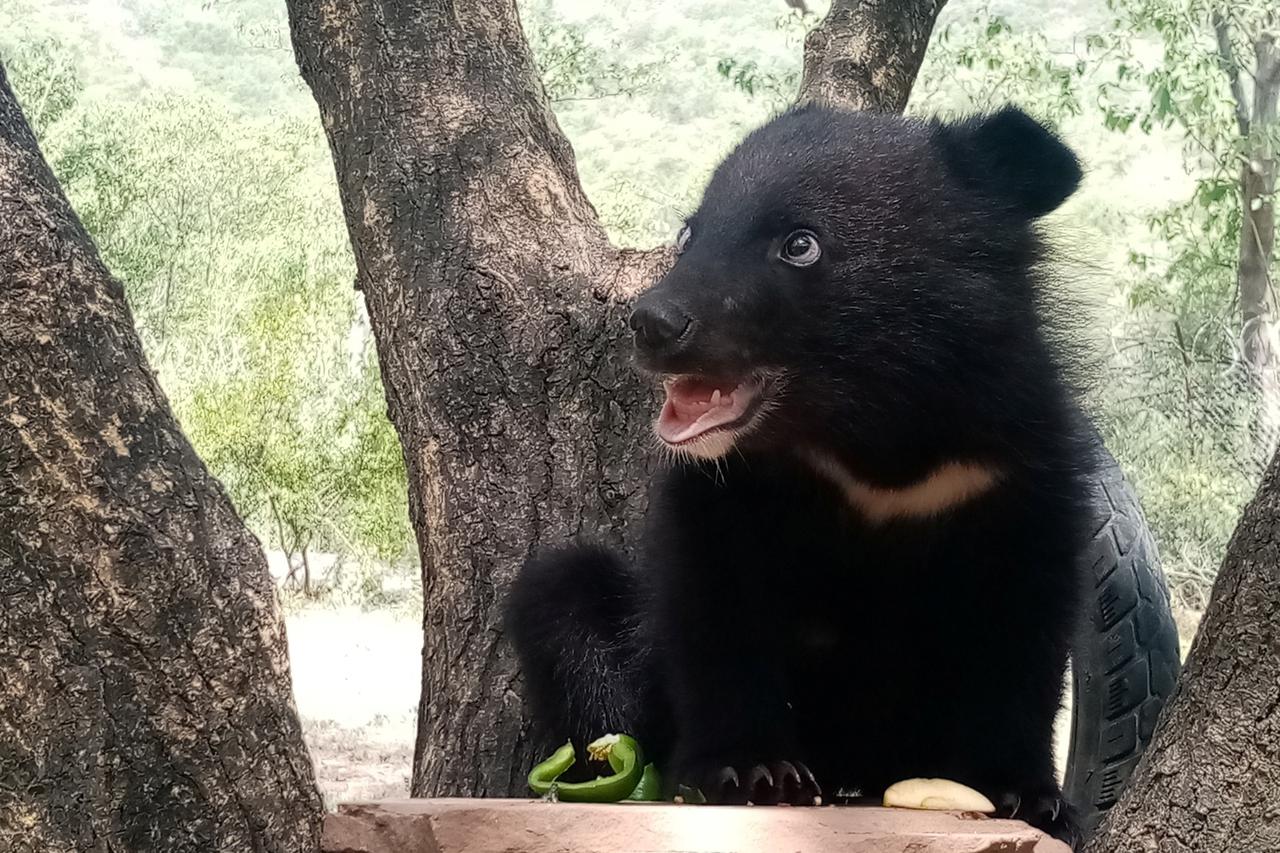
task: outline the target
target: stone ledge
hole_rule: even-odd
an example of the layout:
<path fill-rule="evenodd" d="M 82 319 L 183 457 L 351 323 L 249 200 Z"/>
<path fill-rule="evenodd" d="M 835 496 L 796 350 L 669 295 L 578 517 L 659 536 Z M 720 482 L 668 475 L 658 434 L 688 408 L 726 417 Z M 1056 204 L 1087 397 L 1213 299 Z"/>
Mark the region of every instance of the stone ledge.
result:
<path fill-rule="evenodd" d="M 626 803 L 617 805 L 549 803 L 538 800 L 469 799 L 421 799 L 345 804 L 326 818 L 322 853 L 1069 853 L 1068 848 L 1019 821 L 998 820 L 947 812 L 928 812 L 862 806 L 806 808 L 770 807 L 727 807 Z"/>

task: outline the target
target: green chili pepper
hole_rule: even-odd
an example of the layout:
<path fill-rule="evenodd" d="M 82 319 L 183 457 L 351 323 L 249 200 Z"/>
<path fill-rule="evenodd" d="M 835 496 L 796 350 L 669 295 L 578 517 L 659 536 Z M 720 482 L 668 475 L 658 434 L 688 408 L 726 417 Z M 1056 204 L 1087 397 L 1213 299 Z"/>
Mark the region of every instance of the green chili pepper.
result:
<path fill-rule="evenodd" d="M 570 768 L 576 760 L 576 756 L 572 742 L 568 742 L 559 748 L 547 759 L 535 766 L 531 771 L 528 777 L 528 783 L 533 790 L 540 795 L 544 795 L 548 793 L 556 779 Z"/>
<path fill-rule="evenodd" d="M 613 775 L 598 777 L 591 781 L 575 783 L 559 783 L 557 779 L 575 763 L 576 756 L 571 742 L 559 748 L 550 758 L 534 767 L 528 778 L 530 787 L 537 794 L 571 802 L 618 802 L 633 792 L 641 781 L 644 771 L 643 755 L 639 746 L 631 736 L 614 734 L 602 737 L 587 745 L 587 749 L 591 758 L 598 761 L 607 761 L 613 771 Z"/>
<path fill-rule="evenodd" d="M 639 783 L 626 799 L 633 801 L 662 801 L 662 787 L 660 777 L 654 764 L 648 763 L 644 767 Z"/>

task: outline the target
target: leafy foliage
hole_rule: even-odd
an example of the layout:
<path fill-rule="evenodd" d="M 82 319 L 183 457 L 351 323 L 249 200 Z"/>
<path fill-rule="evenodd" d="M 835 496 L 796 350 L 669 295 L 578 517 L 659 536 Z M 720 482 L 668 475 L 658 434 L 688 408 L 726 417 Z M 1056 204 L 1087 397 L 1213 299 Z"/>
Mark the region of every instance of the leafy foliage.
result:
<path fill-rule="evenodd" d="M 716 73 L 734 88 L 752 98 L 761 98 L 776 112 L 786 108 L 794 98 L 799 89 L 801 68 L 797 66 L 776 67 L 765 65 L 756 59 L 727 56 L 719 59 L 716 64 Z M 785 43 L 799 51 L 806 31 L 817 20 L 796 10 L 774 19 L 774 27 L 784 37 Z"/>
<path fill-rule="evenodd" d="M 597 45 L 589 40 L 583 29 L 563 25 L 548 0 L 526 4 L 525 15 L 529 22 L 526 28 L 526 36 L 535 52 L 542 81 L 548 97 L 554 103 L 635 95 L 651 87 L 659 73 L 663 60 L 635 62 L 617 58 L 626 56 L 626 51 L 616 41 L 606 46 Z"/>
<path fill-rule="evenodd" d="M 1089 40 L 1092 53 L 1109 58 L 1110 77 L 1097 86 L 1103 126 L 1118 133 L 1173 131 L 1181 141 L 1182 164 L 1193 180 L 1189 194 L 1146 218 L 1154 240 L 1150 248 L 1129 251 L 1130 275 L 1123 288 L 1129 311 L 1114 330 L 1114 350 L 1106 399 L 1113 444 L 1139 480 L 1172 576 L 1190 600 L 1202 603 L 1241 506 L 1251 494 L 1275 444 L 1274 425 L 1268 425 L 1256 385 L 1241 356 L 1242 327 L 1237 288 L 1238 251 L 1243 220 L 1240 172 L 1259 143 L 1275 149 L 1278 127 L 1259 125 L 1244 134 L 1236 115 L 1248 107 L 1244 91 L 1233 92 L 1218 28 L 1233 56 L 1252 56 L 1254 42 L 1275 21 L 1272 3 L 1153 0 L 1111 0 L 1117 19 L 1112 31 Z M 1137 41 L 1142 36 L 1154 37 L 1158 52 Z"/>
<path fill-rule="evenodd" d="M 1076 51 L 1056 52 L 1044 32 L 1016 27 L 1009 18 L 984 6 L 962 20 L 941 22 L 932 41 L 913 94 L 911 108 L 913 112 L 952 118 L 985 110 L 1012 101 L 1036 116 L 1058 123 L 1083 112 L 1082 91 L 1091 67 Z"/>

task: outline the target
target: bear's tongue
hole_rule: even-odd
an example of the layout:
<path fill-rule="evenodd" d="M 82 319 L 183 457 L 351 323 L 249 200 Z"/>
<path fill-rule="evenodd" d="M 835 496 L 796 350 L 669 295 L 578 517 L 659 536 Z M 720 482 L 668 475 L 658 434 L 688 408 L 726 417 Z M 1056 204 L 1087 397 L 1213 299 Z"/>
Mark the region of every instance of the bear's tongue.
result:
<path fill-rule="evenodd" d="M 737 420 L 747 409 L 754 394 L 745 385 L 729 381 L 722 382 L 696 377 L 679 377 L 664 381 L 666 398 L 657 422 L 657 432 L 664 441 L 673 444 L 686 442 L 715 428 Z"/>

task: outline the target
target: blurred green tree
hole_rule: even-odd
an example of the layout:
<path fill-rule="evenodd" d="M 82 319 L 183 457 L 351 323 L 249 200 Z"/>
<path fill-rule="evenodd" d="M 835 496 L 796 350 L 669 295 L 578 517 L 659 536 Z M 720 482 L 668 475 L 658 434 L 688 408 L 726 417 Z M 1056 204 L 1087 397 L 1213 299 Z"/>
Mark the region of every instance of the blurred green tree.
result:
<path fill-rule="evenodd" d="M 1129 310 L 1119 321 L 1104 397 L 1117 455 L 1131 461 L 1162 545 L 1171 578 L 1184 601 L 1202 608 L 1240 507 L 1251 494 L 1280 434 L 1280 396 L 1276 359 L 1274 301 L 1274 209 L 1277 93 L 1280 89 L 1280 58 L 1275 43 L 1275 5 L 1262 0 L 1172 2 L 1168 0 L 1111 0 L 1116 20 L 1109 33 L 1089 37 L 1090 51 L 1108 74 L 1098 85 L 1097 100 L 1104 126 L 1116 132 L 1175 133 L 1181 138 L 1184 166 L 1194 180 L 1190 195 L 1149 217 L 1153 249 L 1129 251 L 1133 278 L 1126 289 Z"/>

